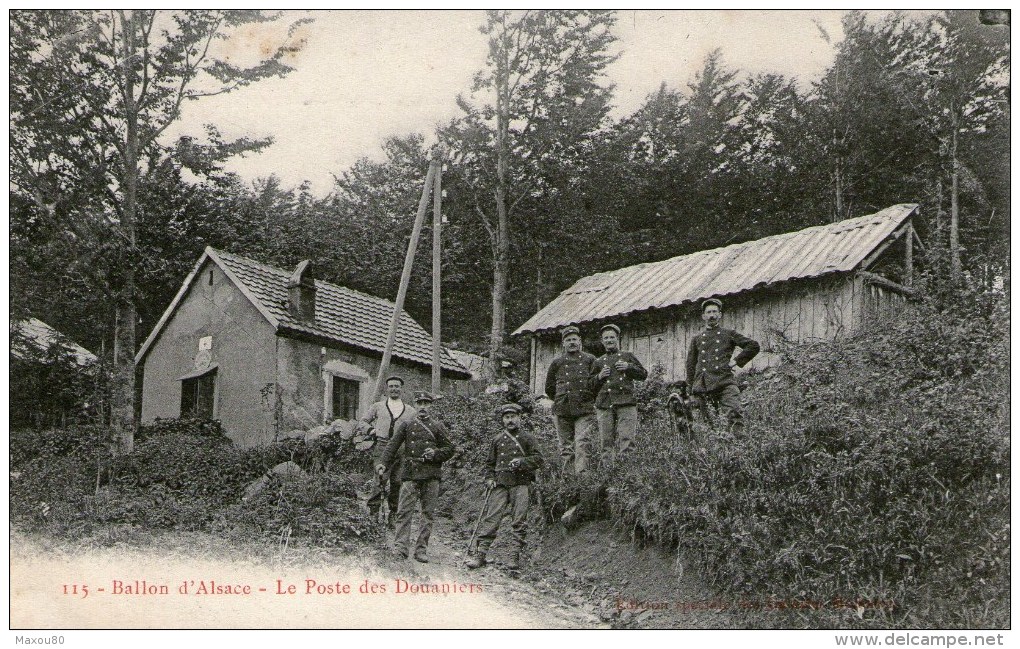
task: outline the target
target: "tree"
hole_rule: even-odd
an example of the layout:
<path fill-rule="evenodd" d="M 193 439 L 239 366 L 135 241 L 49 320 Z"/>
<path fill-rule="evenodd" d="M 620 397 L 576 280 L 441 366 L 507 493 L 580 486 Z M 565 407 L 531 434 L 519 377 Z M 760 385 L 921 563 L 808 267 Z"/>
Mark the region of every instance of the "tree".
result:
<path fill-rule="evenodd" d="M 292 69 L 283 63 L 284 46 L 251 67 L 241 67 L 215 55 L 215 44 L 241 25 L 274 20 L 258 11 L 192 11 L 170 12 L 117 10 L 113 11 L 14 11 L 11 20 L 12 63 L 11 96 L 12 181 L 16 190 L 31 198 L 42 217 L 65 223 L 75 235 L 112 248 L 114 260 L 107 288 L 115 299 L 114 372 L 112 410 L 122 452 L 131 450 L 135 420 L 135 354 L 137 317 L 136 271 L 139 261 L 137 218 L 140 185 L 168 150 L 160 137 L 180 116 L 184 102 L 228 92 L 266 78 L 284 75 Z M 214 141 L 205 151 L 225 155 L 266 146 L 269 140 L 227 143 Z"/>
<path fill-rule="evenodd" d="M 714 50 L 707 55 L 703 65 L 684 90 L 673 90 L 664 85 L 631 117 L 623 121 L 615 131 L 611 156 L 616 162 L 614 173 L 623 174 L 631 191 L 620 194 L 615 210 L 625 216 L 625 229 L 650 233 L 646 252 L 637 254 L 639 259 L 647 261 L 725 244 L 741 234 L 740 229 L 745 222 L 736 180 L 736 164 L 743 152 L 738 123 L 746 103 L 736 78 L 737 72 L 723 65 L 721 50 Z M 663 230 L 674 233 L 670 238 L 654 234 Z"/>
<path fill-rule="evenodd" d="M 950 273 L 953 281 L 959 281 L 962 270 L 960 235 L 961 184 L 966 182 L 971 195 L 979 195 L 984 192 L 977 177 L 961 158 L 966 140 L 980 139 L 1004 117 L 1008 100 L 1009 66 L 1009 29 L 981 25 L 977 19 L 977 11 L 947 11 L 935 16 L 924 24 L 904 71 L 904 77 L 917 94 L 917 105 L 926 107 L 924 125 L 940 144 L 939 151 L 944 167 L 948 167 L 950 190 L 950 220 L 948 226 L 948 243 L 950 258 Z"/>
<path fill-rule="evenodd" d="M 514 228 L 526 225 L 521 221 L 529 203 L 564 188 L 548 184 L 554 169 L 574 163 L 590 149 L 591 138 L 605 123 L 612 88 L 604 82 L 605 67 L 615 58 L 607 52 L 615 39 L 610 30 L 616 19 L 610 12 L 586 11 L 490 11 L 481 32 L 489 36 L 488 68 L 476 75 L 473 87 L 474 101 L 462 97 L 457 100 L 465 113 L 441 134 L 453 153 L 455 173 L 450 193 L 465 191 L 475 217 L 483 224 L 491 249 L 492 277 L 492 320 L 489 338 L 490 367 L 494 375 L 500 372 L 504 338 Z"/>
<path fill-rule="evenodd" d="M 920 107 L 897 75 L 914 45 L 917 26 L 901 14 L 893 14 L 875 22 L 863 13 L 854 11 L 846 14 L 843 20 L 844 40 L 837 45 L 836 59 L 823 78 L 813 86 L 806 108 L 808 112 L 804 137 L 810 141 L 813 154 L 806 162 L 820 174 L 812 183 L 830 196 L 828 211 L 832 222 L 867 213 L 894 203 L 917 200 L 933 162 L 929 138 L 919 127 L 923 118 Z"/>

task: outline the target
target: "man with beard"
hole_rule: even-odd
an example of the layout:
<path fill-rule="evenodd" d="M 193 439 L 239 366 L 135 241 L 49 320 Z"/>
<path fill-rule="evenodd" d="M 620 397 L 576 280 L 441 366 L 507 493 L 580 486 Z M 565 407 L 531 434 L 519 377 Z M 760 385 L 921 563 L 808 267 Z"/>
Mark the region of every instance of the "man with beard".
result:
<path fill-rule="evenodd" d="M 759 353 L 761 347 L 757 342 L 733 330 L 721 327 L 722 303 L 719 299 L 711 298 L 702 302 L 702 318 L 706 324 L 705 329 L 691 340 L 686 360 L 687 383 L 691 387 L 694 404 L 704 415 L 708 416 L 708 405 L 718 406 L 729 423 L 729 430 L 739 434 L 743 429 L 743 418 L 739 391 L 733 373 L 733 367 L 743 367 Z M 742 351 L 734 358 L 733 353 L 738 348 Z"/>
<path fill-rule="evenodd" d="M 510 403 L 498 408 L 503 429 L 491 442 L 486 463 L 487 487 L 489 491 L 486 510 L 482 511 L 478 530 L 477 545 L 466 563 L 468 568 L 475 569 L 485 565 L 487 552 L 496 537 L 499 525 L 508 507 L 511 511 L 511 554 L 507 567 L 511 570 L 519 570 L 521 553 L 525 545 L 527 529 L 527 519 L 531 487 L 536 471 L 542 464 L 542 458 L 533 438 L 522 430 L 521 419 L 522 408 L 518 404 Z"/>
<path fill-rule="evenodd" d="M 634 391 L 634 382 L 647 378 L 648 373 L 634 354 L 620 350 L 620 328 L 608 323 L 600 329 L 600 338 L 606 353 L 592 364 L 590 376 L 590 387 L 596 394 L 595 405 L 601 446 L 604 452 L 612 453 L 617 446 L 620 453 L 626 453 L 634 444 L 638 422 L 637 403 Z"/>
<path fill-rule="evenodd" d="M 439 485 L 442 475 L 442 463 L 451 458 L 455 450 L 445 426 L 430 415 L 435 396 L 426 392 L 417 392 L 415 399 L 417 415 L 413 420 L 400 420 L 380 462 L 376 467 L 377 474 L 382 477 L 391 469 L 399 451 L 403 447 L 403 458 L 399 478 L 401 483 L 396 518 L 394 553 L 398 559 L 406 559 L 409 553 L 411 530 L 411 518 L 420 500 L 423 519 L 415 548 L 414 559 L 422 563 L 428 563 L 427 548 L 439 495 Z"/>
<path fill-rule="evenodd" d="M 376 440 L 374 452 L 376 462 L 380 461 L 387 444 L 394 434 L 397 422 L 414 419 L 416 412 L 415 408 L 401 399 L 404 381 L 401 377 L 394 375 L 386 379 L 387 398 L 372 404 L 361 421 L 364 426 L 374 428 Z M 397 512 L 400 484 L 397 478 L 400 471 L 399 456 L 393 466 L 385 475 L 379 477 L 368 499 L 369 512 L 375 517 L 380 510 L 385 492 L 391 514 Z"/>
<path fill-rule="evenodd" d="M 562 470 L 566 473 L 578 474 L 586 470 L 588 465 L 588 448 L 590 435 L 595 426 L 594 409 L 594 396 L 591 392 L 588 379 L 595 357 L 583 351 L 580 332 L 577 326 L 569 326 L 560 331 L 564 353 L 553 360 L 549 367 L 545 382 L 545 394 L 554 400 L 552 411 L 557 432 Z"/>

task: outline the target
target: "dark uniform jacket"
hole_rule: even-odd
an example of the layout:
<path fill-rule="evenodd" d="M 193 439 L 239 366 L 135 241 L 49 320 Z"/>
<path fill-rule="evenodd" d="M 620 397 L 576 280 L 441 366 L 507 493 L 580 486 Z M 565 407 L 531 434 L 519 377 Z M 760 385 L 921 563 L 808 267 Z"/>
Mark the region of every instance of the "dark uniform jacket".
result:
<path fill-rule="evenodd" d="M 533 438 L 525 432 L 519 432 L 515 435 L 504 430 L 491 441 L 486 464 L 486 478 L 495 480 L 498 485 L 509 487 L 530 484 L 534 479 L 536 470 L 541 467 L 543 460 Z M 516 458 L 521 458 L 522 462 L 516 470 L 510 468 L 510 462 Z"/>
<path fill-rule="evenodd" d="M 593 355 L 582 351 L 576 356 L 572 357 L 566 354 L 561 355 L 554 359 L 548 369 L 545 384 L 545 394 L 554 400 L 552 412 L 555 416 L 576 417 L 594 413 L 594 395 L 589 384 L 590 370 L 596 359 Z"/>
<path fill-rule="evenodd" d="M 592 390 L 597 393 L 595 404 L 596 408 L 605 409 L 615 406 L 637 405 L 634 393 L 634 381 L 647 379 L 648 372 L 631 352 L 619 351 L 613 353 L 603 355 L 594 361 L 591 368 L 589 384 Z M 625 361 L 631 365 L 625 372 L 619 372 L 614 365 L 621 360 Z M 605 379 L 600 379 L 598 375 L 604 367 L 610 368 L 610 376 Z"/>
<path fill-rule="evenodd" d="M 760 347 L 757 342 L 733 330 L 717 326 L 713 328 L 707 327 L 691 340 L 686 361 L 687 382 L 694 393 L 704 393 L 714 391 L 726 386 L 736 384 L 729 362 L 734 350 L 738 347 L 742 350 L 734 360 L 738 366 L 743 367 L 759 353 Z"/>
<path fill-rule="evenodd" d="M 401 482 L 411 480 L 442 479 L 441 464 L 453 456 L 456 450 L 449 438 L 449 434 L 445 426 L 434 418 L 430 418 L 427 423 L 417 418 L 410 420 L 398 419 L 393 437 L 388 443 L 382 457 L 381 463 L 389 469 L 397 457 L 397 452 L 403 449 L 403 458 L 399 478 Z M 432 460 L 424 460 L 423 455 L 428 448 L 436 449 Z"/>

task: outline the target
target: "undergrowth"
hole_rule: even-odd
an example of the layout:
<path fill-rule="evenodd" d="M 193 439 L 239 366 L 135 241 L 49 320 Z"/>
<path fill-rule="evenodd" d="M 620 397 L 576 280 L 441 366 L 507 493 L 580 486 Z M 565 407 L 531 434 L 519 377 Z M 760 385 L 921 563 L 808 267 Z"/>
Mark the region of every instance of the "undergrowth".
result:
<path fill-rule="evenodd" d="M 236 540 L 263 539 L 346 548 L 378 537 L 381 531 L 360 510 L 357 491 L 360 476 L 368 472 L 370 459 L 338 435 L 326 435 L 309 442 L 292 439 L 257 448 L 243 450 L 233 445 L 215 421 L 165 419 L 140 428 L 132 454 L 113 458 L 108 429 L 89 427 L 12 433 L 11 511 L 13 519 L 30 528 L 41 529 L 58 536 L 80 538 L 113 526 L 135 526 L 140 528 L 212 532 Z M 289 460 L 304 470 L 302 476 L 277 476 L 270 469 Z M 265 477 L 263 489 L 245 499 L 245 488 Z"/>

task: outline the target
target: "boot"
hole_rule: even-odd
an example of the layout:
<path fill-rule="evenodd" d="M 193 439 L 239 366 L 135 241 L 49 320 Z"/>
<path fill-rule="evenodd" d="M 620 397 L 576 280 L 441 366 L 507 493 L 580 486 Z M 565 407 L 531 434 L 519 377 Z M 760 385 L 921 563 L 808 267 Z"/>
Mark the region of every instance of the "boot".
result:
<path fill-rule="evenodd" d="M 520 569 L 520 552 L 513 552 L 510 556 L 506 564 L 506 568 L 513 571 L 516 571 Z"/>
<path fill-rule="evenodd" d="M 476 569 L 481 567 L 486 564 L 486 558 L 484 554 L 480 553 L 475 553 L 470 556 L 466 562 L 467 568 L 472 569 Z"/>
<path fill-rule="evenodd" d="M 417 549 L 414 554 L 414 559 L 421 563 L 429 563 L 429 559 L 427 557 L 425 549 Z"/>

